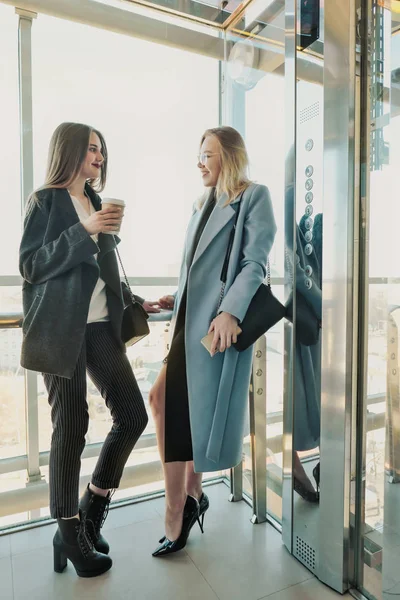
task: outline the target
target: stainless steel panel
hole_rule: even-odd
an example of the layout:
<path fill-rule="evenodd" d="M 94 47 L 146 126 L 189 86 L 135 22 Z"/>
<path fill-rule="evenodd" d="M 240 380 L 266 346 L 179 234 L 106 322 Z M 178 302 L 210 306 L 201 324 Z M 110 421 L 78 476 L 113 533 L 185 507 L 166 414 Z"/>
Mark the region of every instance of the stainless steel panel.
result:
<path fill-rule="evenodd" d="M 32 19 L 36 17 L 35 13 L 29 13 L 25 11 L 16 10 L 17 14 L 20 14 L 19 23 L 19 89 L 21 141 L 21 176 L 22 198 L 23 206 L 25 206 L 27 199 L 33 188 L 33 144 L 32 121 L 32 71 L 31 48 L 31 35 Z"/>
<path fill-rule="evenodd" d="M 368 288 L 371 283 L 368 279 L 369 266 L 368 262 L 369 256 L 369 176 L 370 154 L 370 61 L 362 59 L 356 85 L 356 115 L 359 119 L 359 172 L 355 184 L 358 193 L 355 199 L 355 250 L 358 254 L 358 262 L 355 272 L 358 282 L 358 321 L 357 325 L 358 345 L 356 388 L 353 406 L 351 484 L 351 493 L 354 499 L 351 503 L 350 511 L 351 535 L 349 575 L 353 584 L 362 588 L 364 558 L 365 560 L 363 535 L 365 518 L 365 451 L 367 424 L 366 412 L 364 408 L 364 400 L 368 393 L 367 375 L 368 367 Z M 359 0 L 357 4 L 358 14 L 361 18 L 358 31 L 361 56 L 369 55 L 369 44 L 371 0 Z"/>
<path fill-rule="evenodd" d="M 350 443 L 352 396 L 354 308 L 353 304 L 354 198 L 355 64 L 355 4 L 353 0 L 345 0 L 339 3 L 331 1 L 325 3 L 324 97 L 324 227 L 323 282 L 322 379 L 321 412 L 321 485 L 319 555 L 318 578 L 342 593 L 348 586 L 349 515 L 350 501 Z"/>
<path fill-rule="evenodd" d="M 298 324 L 294 323 L 296 341 L 293 359 L 295 376 L 293 391 L 294 418 L 293 439 L 294 480 L 303 485 L 308 496 L 304 499 L 295 490 L 293 502 L 293 553 L 312 573 L 317 573 L 319 561 L 319 528 L 320 524 L 318 498 L 313 472 L 319 461 L 321 389 L 321 340 L 311 346 L 302 345 L 297 334 Z M 323 196 L 323 86 L 304 82 L 298 76 L 297 91 L 296 196 L 295 216 L 297 240 L 296 262 L 300 260 L 300 265 L 304 272 L 296 271 L 296 302 L 309 301 L 321 286 L 321 272 Z M 314 223 L 318 224 L 318 234 L 314 230 Z M 312 198 L 308 195 L 312 189 Z"/>
<path fill-rule="evenodd" d="M 237 466 L 230 470 L 230 489 L 229 502 L 235 502 L 243 500 L 243 464 L 241 461 Z"/>
<path fill-rule="evenodd" d="M 297 0 L 286 0 L 285 11 L 285 116 L 286 120 L 285 141 L 286 156 L 285 173 L 285 198 L 289 198 L 289 202 L 285 201 L 285 239 L 289 238 L 289 242 L 293 250 L 295 235 L 296 145 L 297 69 L 297 44 L 296 30 L 297 24 Z M 293 465 L 293 383 L 295 374 L 293 360 L 295 344 L 293 329 L 289 323 L 285 321 L 284 332 L 284 374 L 283 451 L 282 528 L 284 545 L 292 552 L 293 544 L 292 532 L 293 510 L 292 470 Z M 285 260 L 285 296 L 287 300 L 295 288 L 295 272 Z M 293 315 L 295 313 L 295 297 L 294 299 Z M 293 252 L 291 258 L 293 264 L 294 259 Z"/>
<path fill-rule="evenodd" d="M 249 410 L 250 416 L 251 450 L 252 468 L 252 488 L 253 510 L 252 522 L 255 524 L 261 523 L 266 521 L 267 505 L 267 472 L 266 468 L 267 450 L 267 441 L 266 437 L 267 425 L 266 386 L 267 350 L 266 337 L 262 336 L 255 345 L 254 352 L 251 384 L 250 393 L 250 406 Z"/>
<path fill-rule="evenodd" d="M 32 71 L 31 48 L 31 34 L 32 20 L 37 15 L 23 11 L 16 10 L 19 15 L 19 86 L 20 108 L 21 146 L 21 191 L 22 207 L 25 207 L 28 197 L 33 189 L 33 144 L 32 121 Z M 25 375 L 26 436 L 27 452 L 27 467 L 28 483 L 40 481 L 41 475 L 39 464 L 39 423 L 37 389 L 37 374 L 26 370 Z"/>

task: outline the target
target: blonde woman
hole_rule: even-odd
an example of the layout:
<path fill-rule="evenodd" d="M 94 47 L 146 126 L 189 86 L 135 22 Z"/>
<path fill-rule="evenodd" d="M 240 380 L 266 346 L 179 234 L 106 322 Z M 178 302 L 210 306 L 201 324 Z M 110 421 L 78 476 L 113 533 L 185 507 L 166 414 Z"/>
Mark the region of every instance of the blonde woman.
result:
<path fill-rule="evenodd" d="M 202 472 L 218 471 L 233 467 L 241 461 L 243 432 L 252 360 L 252 347 L 240 353 L 232 346 L 236 341 L 238 329 L 252 298 L 265 277 L 267 261 L 276 233 L 276 227 L 269 192 L 265 186 L 252 183 L 247 177 L 248 157 L 243 139 L 234 128 L 220 127 L 205 132 L 201 140 L 198 166 L 206 192 L 193 214 L 188 227 L 177 293 L 158 300 L 162 308 L 174 308 L 173 336 L 170 351 L 149 398 L 156 426 L 159 450 L 163 462 L 166 493 L 165 535 L 153 555 L 159 557 L 178 551 L 185 546 L 191 528 L 197 519 L 201 528 L 210 502 L 202 490 Z M 216 316 L 221 290 L 220 277 L 230 235 L 239 205 L 240 208 L 222 302 Z M 202 344 L 201 340 L 209 332 L 213 334 L 210 354 Z"/>
<path fill-rule="evenodd" d="M 95 190 L 101 191 L 105 187 L 107 171 L 107 151 L 104 139 L 100 132 L 86 125 L 77 123 L 63 123 L 55 130 L 50 144 L 48 168 L 45 185 L 33 194 L 28 207 L 20 249 L 20 271 L 23 278 L 23 297 L 24 315 L 21 365 L 26 368 L 43 373 L 49 401 L 53 426 L 49 466 L 50 506 L 51 516 L 58 520 L 58 529 L 54 537 L 54 570 L 62 573 L 70 559 L 80 577 L 93 577 L 110 569 L 109 546 L 100 531 L 106 517 L 112 489 L 118 487 L 125 463 L 148 421 L 144 403 L 120 337 L 124 305 L 115 250 L 116 241 L 112 233 L 119 229 L 123 214 L 119 209 L 101 209 L 101 200 Z M 89 485 L 79 503 L 78 491 L 81 460 L 89 420 L 86 384 L 87 372 L 111 411 L 113 425 L 105 441 Z M 144 303 L 146 310 L 152 310 L 151 303 Z"/>

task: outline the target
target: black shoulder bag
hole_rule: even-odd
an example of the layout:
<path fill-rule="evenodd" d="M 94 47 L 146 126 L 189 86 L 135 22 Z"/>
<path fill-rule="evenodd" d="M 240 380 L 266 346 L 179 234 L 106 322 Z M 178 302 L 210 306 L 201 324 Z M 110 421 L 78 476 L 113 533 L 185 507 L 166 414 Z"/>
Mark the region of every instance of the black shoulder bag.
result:
<path fill-rule="evenodd" d="M 125 304 L 121 329 L 121 338 L 126 346 L 131 346 L 138 342 L 150 333 L 148 322 L 148 314 L 140 303 L 136 299 L 130 287 L 118 249 L 116 247 L 116 252 L 122 269 L 125 281 L 121 282 L 123 295 L 123 299 Z"/>
<path fill-rule="evenodd" d="M 238 336 L 237 342 L 233 345 L 239 352 L 244 351 L 257 341 L 262 335 L 282 319 L 286 313 L 286 309 L 281 303 L 273 294 L 271 288 L 271 281 L 270 264 L 268 258 L 267 269 L 267 284 L 262 283 L 256 292 L 251 301 L 245 316 L 239 326 L 242 331 Z M 230 237 L 226 254 L 221 274 L 221 281 L 222 285 L 217 314 L 221 305 L 224 296 L 227 277 L 228 267 L 241 205 L 241 199 L 238 204 L 235 221 Z"/>

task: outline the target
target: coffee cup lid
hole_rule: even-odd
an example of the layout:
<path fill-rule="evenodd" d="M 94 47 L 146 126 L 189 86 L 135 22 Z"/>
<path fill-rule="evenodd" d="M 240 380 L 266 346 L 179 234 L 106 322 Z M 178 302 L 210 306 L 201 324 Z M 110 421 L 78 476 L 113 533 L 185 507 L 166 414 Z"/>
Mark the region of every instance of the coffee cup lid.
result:
<path fill-rule="evenodd" d="M 103 198 L 102 200 L 102 204 L 107 204 L 105 203 L 112 204 L 121 206 L 125 206 L 125 201 L 120 199 L 112 198 Z"/>

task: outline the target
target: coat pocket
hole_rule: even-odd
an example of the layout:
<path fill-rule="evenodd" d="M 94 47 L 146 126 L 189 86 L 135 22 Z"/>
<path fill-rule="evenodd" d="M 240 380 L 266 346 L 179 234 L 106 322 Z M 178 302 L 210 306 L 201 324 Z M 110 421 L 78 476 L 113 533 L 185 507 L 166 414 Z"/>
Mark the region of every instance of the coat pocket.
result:
<path fill-rule="evenodd" d="M 35 316 L 41 300 L 43 298 L 38 293 L 34 298 L 30 307 L 28 311 L 24 317 L 22 327 L 23 334 L 26 334 L 30 327 Z"/>

